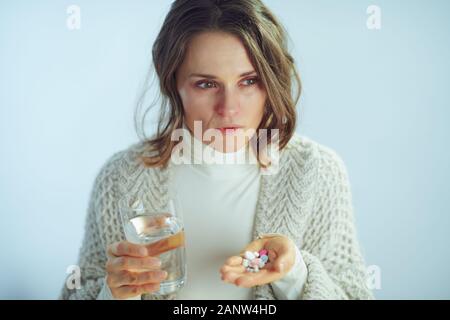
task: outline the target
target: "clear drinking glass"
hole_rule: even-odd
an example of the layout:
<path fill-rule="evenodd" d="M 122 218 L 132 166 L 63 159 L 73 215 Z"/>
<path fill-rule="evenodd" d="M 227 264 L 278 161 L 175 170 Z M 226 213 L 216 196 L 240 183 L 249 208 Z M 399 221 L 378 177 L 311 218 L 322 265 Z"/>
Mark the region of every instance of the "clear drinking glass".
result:
<path fill-rule="evenodd" d="M 151 294 L 158 295 L 163 295 L 172 293 L 181 289 L 186 282 L 187 272 L 186 255 L 184 241 L 184 228 L 183 219 L 180 206 L 176 197 L 171 197 L 165 207 L 156 210 L 146 203 L 141 196 L 128 194 L 119 201 L 119 208 L 126 237 L 129 242 L 140 244 L 149 244 L 162 245 L 164 240 L 175 246 L 181 243 L 182 245 L 158 255 L 162 263 L 161 269 L 167 271 L 168 275 L 166 279 L 160 283 L 160 290 Z"/>

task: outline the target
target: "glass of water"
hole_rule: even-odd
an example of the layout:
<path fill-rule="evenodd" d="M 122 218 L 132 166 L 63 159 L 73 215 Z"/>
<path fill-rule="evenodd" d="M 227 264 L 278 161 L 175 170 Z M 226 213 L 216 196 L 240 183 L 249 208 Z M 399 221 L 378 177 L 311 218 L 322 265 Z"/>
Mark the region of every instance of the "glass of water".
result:
<path fill-rule="evenodd" d="M 160 284 L 160 290 L 151 294 L 156 295 L 164 295 L 176 292 L 181 289 L 185 285 L 187 274 L 187 270 L 183 219 L 180 206 L 176 197 L 171 197 L 166 206 L 155 210 L 138 195 L 128 194 L 119 201 L 119 208 L 126 237 L 129 242 L 140 244 L 154 244 L 153 248 L 158 248 L 165 251 L 157 255 L 161 261 L 161 269 L 167 271 L 168 275 Z"/>

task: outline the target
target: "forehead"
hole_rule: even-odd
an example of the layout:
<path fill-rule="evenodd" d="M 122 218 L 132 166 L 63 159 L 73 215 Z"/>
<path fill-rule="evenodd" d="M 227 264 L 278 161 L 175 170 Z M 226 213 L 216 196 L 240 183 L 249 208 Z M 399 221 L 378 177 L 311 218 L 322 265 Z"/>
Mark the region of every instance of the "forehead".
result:
<path fill-rule="evenodd" d="M 211 73 L 218 76 L 235 76 L 253 69 L 251 62 L 246 49 L 240 39 L 236 36 L 228 33 L 220 32 L 203 32 L 195 36 L 190 40 L 186 54 L 182 64 L 182 67 L 187 75 L 192 72 L 207 73 Z"/>

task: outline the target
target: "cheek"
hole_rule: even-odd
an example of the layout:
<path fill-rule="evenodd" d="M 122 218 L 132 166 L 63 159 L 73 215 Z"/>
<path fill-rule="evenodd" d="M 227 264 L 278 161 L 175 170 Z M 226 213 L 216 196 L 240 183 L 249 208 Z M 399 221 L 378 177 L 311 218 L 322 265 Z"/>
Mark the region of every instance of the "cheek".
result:
<path fill-rule="evenodd" d="M 201 119 L 208 118 L 214 109 L 215 101 L 212 97 L 204 94 L 200 94 L 191 88 L 179 93 L 182 101 L 185 114 L 188 119 Z"/>
<path fill-rule="evenodd" d="M 261 91 L 259 90 L 250 94 L 245 97 L 245 103 L 243 104 L 245 107 L 245 113 L 255 119 L 259 119 L 262 118 L 264 112 L 264 108 L 266 100 L 267 95 L 266 95 L 265 91 Z"/>

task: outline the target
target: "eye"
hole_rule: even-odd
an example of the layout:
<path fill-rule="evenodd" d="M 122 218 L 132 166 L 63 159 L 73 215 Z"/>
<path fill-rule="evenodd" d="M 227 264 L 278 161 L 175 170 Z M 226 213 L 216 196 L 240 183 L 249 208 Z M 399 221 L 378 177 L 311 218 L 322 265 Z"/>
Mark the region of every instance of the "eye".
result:
<path fill-rule="evenodd" d="M 258 81 L 259 80 L 256 76 L 255 78 L 250 78 L 243 81 L 248 83 L 246 85 L 246 86 L 250 86 L 255 85 Z"/>
<path fill-rule="evenodd" d="M 215 82 L 211 81 L 202 81 L 197 83 L 197 87 L 198 87 L 202 89 L 207 89 L 214 88 L 216 86 Z"/>

